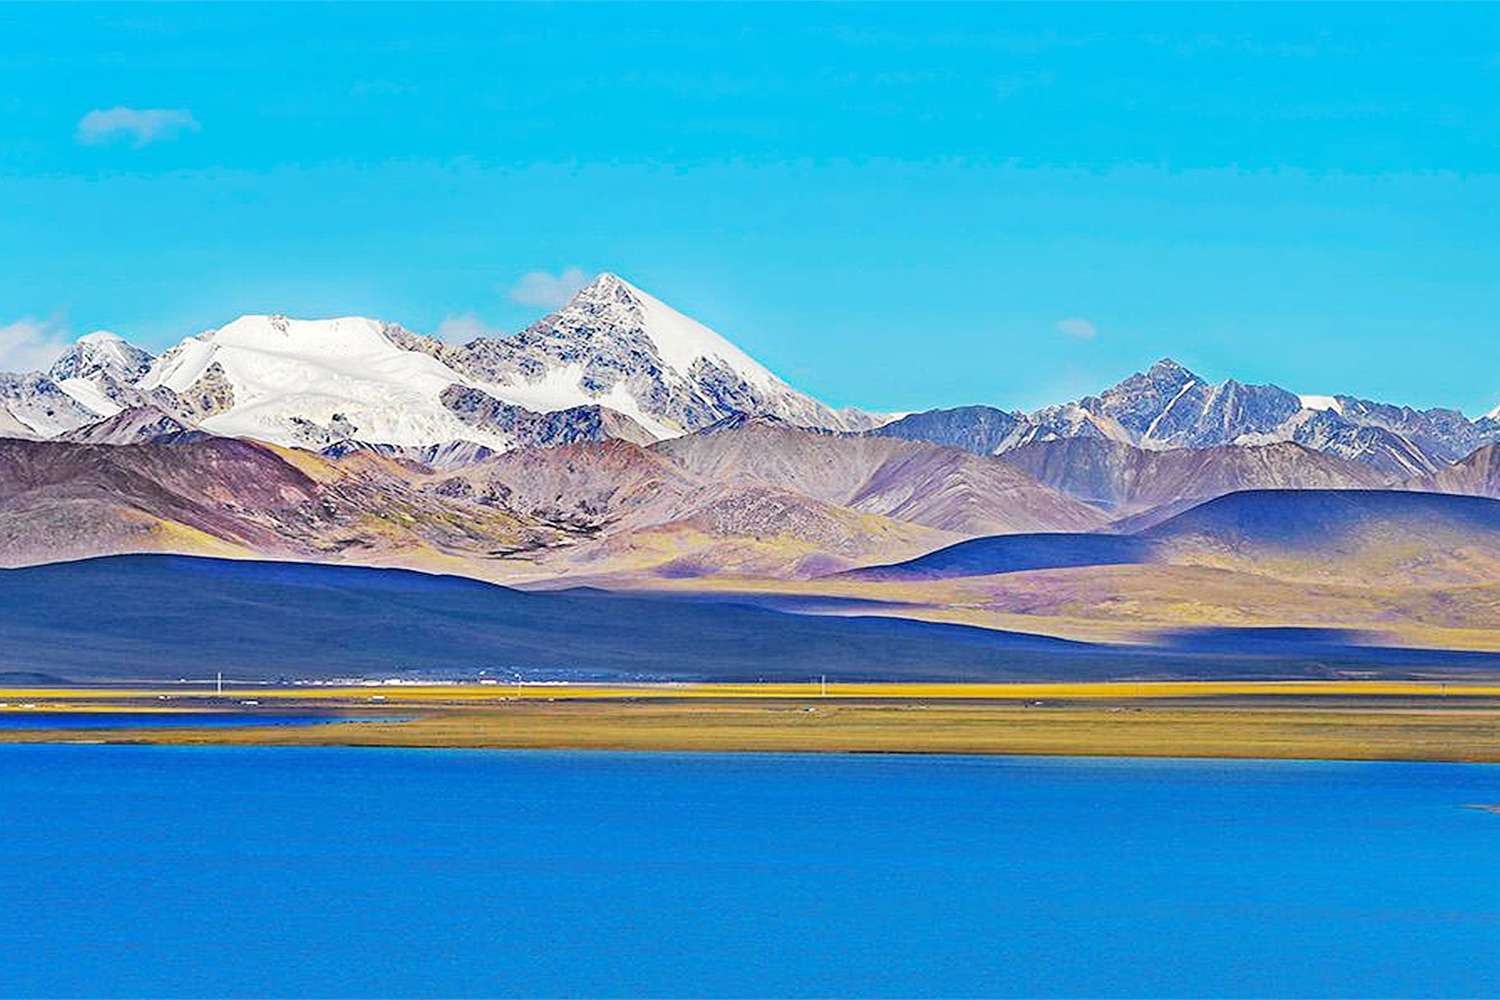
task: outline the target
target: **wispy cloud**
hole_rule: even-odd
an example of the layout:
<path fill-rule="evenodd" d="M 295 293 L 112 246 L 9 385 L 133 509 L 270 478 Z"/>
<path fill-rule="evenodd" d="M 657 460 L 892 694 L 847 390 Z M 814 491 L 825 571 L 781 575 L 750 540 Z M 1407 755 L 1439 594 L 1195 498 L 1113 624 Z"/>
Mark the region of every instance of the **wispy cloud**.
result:
<path fill-rule="evenodd" d="M 76 134 L 79 142 L 92 145 L 124 140 L 137 149 L 153 142 L 173 139 L 185 132 L 199 132 L 200 125 L 191 112 L 183 109 L 137 109 L 118 106 L 113 108 L 91 110 L 78 121 Z"/>
<path fill-rule="evenodd" d="M 437 332 L 439 339 L 454 343 L 464 343 L 483 337 L 501 337 L 505 335 L 503 331 L 488 324 L 472 311 L 446 317 L 439 326 Z"/>
<path fill-rule="evenodd" d="M 24 318 L 6 325 L 0 325 L 0 372 L 30 372 L 47 368 L 71 345 L 71 338 L 55 323 Z"/>
<path fill-rule="evenodd" d="M 513 301 L 525 305 L 553 309 L 563 307 L 588 281 L 588 276 L 579 267 L 571 266 L 556 275 L 540 271 L 527 273 L 509 289 L 509 296 Z"/>
<path fill-rule="evenodd" d="M 1097 331 L 1095 325 L 1089 320 L 1078 317 L 1071 317 L 1056 323 L 1056 329 L 1065 335 L 1074 339 L 1083 340 L 1091 340 L 1095 338 Z"/>

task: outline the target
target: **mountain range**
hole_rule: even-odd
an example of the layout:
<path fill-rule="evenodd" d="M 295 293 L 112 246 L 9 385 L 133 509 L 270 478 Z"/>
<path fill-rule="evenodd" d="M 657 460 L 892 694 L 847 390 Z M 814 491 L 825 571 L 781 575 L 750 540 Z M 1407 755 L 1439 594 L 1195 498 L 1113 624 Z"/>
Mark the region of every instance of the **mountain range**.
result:
<path fill-rule="evenodd" d="M 274 315 L 248 316 L 185 339 L 156 357 L 107 331 L 83 336 L 45 371 L 0 375 L 0 435 L 45 439 L 72 436 L 119 444 L 187 430 L 320 451 L 371 448 L 433 464 L 458 464 L 517 448 L 616 439 L 646 444 L 688 434 L 737 415 L 767 415 L 801 427 L 929 441 L 984 455 L 1004 454 L 1032 444 L 1080 438 L 1115 442 L 1151 452 L 1290 443 L 1369 466 L 1390 482 L 1431 475 L 1500 439 L 1495 413 L 1472 421 L 1456 410 L 1420 410 L 1345 396 L 1307 396 L 1268 384 L 1212 383 L 1167 358 L 1097 394 L 1028 413 L 978 405 L 895 416 L 832 408 L 783 382 L 727 339 L 616 275 L 605 273 L 587 285 L 563 308 L 514 335 L 453 344 L 373 319 L 298 320 Z M 98 426 L 126 410 L 153 410 L 176 423 L 157 429 L 137 413 L 125 426 Z"/>
<path fill-rule="evenodd" d="M 416 568 L 522 585 L 811 592 L 853 597 L 873 587 L 887 611 L 1016 627 L 1015 615 L 1039 617 L 1064 632 L 1193 619 L 1233 625 L 1275 606 L 1274 621 L 1306 615 L 1340 623 L 1375 614 L 1307 586 L 1345 586 L 1374 564 L 1403 587 L 1472 586 L 1486 573 L 1489 549 L 1488 522 L 1462 522 L 1410 556 L 1331 553 L 1326 566 L 1291 557 L 1261 547 L 1244 556 L 1219 528 L 1185 549 L 1158 540 L 1222 497 L 1250 497 L 1276 511 L 1280 496 L 1413 495 L 1415 508 L 1388 507 L 1382 538 L 1428 538 L 1410 528 L 1450 494 L 1500 497 L 1500 421 L 1340 397 L 1303 396 L 1278 387 L 1209 381 L 1167 359 L 1093 396 L 1027 413 L 980 405 L 899 415 L 833 408 L 788 385 L 725 338 L 615 275 L 602 274 L 559 310 L 517 334 L 452 344 L 377 320 L 248 316 L 184 340 L 157 356 L 103 331 L 82 337 L 45 371 L 0 376 L 0 564 L 18 566 L 124 553 L 163 552 Z M 950 553 L 1000 552 L 993 572 L 960 576 L 864 571 Z M 1479 598 L 1469 591 L 1438 611 L 1430 596 L 1391 621 L 1461 630 Z"/>
<path fill-rule="evenodd" d="M 1249 385 L 1232 380 L 1213 384 L 1171 360 L 1164 359 L 1101 393 L 1027 414 L 974 406 L 910 414 L 881 426 L 875 433 L 947 443 L 980 453 L 1003 454 L 1028 445 L 1056 440 L 1085 439 L 1117 442 L 1153 452 L 1290 443 L 1371 467 L 1390 483 L 1431 474 L 1500 439 L 1500 423 L 1493 412 L 1473 422 L 1455 409 L 1420 410 L 1346 396 L 1305 396 L 1271 385 Z"/>
<path fill-rule="evenodd" d="M 566 307 L 513 336 L 450 344 L 384 322 L 354 317 L 311 322 L 270 315 L 244 316 L 220 328 L 186 338 L 157 357 L 106 331 L 85 335 L 46 371 L 0 376 L 0 433 L 48 439 L 77 433 L 128 410 L 153 410 L 203 432 L 313 450 L 371 447 L 427 459 L 466 460 L 525 446 L 611 438 L 647 443 L 687 433 L 738 413 L 770 414 L 802 426 L 861 431 L 880 419 L 855 410 L 835 411 L 787 385 L 728 341 L 615 275 L 604 274 L 580 291 Z M 116 443 L 150 436 L 138 428 L 113 435 Z"/>

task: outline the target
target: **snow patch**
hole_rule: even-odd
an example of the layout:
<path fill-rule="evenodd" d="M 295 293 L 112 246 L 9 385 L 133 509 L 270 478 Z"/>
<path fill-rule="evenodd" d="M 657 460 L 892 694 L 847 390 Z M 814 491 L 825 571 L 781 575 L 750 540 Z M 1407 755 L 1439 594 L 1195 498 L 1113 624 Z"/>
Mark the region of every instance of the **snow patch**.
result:
<path fill-rule="evenodd" d="M 684 376 L 688 374 L 697 360 L 703 358 L 715 359 L 727 365 L 748 382 L 764 390 L 780 388 L 785 384 L 767 369 L 721 335 L 617 276 L 611 276 L 623 286 L 642 308 L 643 326 L 663 361 Z"/>
<path fill-rule="evenodd" d="M 122 411 L 122 407 L 103 393 L 94 383 L 85 378 L 70 378 L 56 382 L 58 387 L 82 406 L 104 418 L 112 417 Z"/>
<path fill-rule="evenodd" d="M 1309 410 L 1330 411 L 1343 414 L 1343 406 L 1336 397 L 1324 395 L 1303 395 L 1299 394 L 1298 398 L 1303 408 Z"/>

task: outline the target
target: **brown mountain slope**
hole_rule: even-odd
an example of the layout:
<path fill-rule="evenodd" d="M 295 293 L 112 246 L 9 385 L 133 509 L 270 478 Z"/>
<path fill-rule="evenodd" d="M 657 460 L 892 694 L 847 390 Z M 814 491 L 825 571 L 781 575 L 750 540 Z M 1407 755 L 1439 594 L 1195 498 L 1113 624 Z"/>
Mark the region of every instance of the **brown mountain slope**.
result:
<path fill-rule="evenodd" d="M 180 441 L 206 437 L 207 435 L 190 427 L 177 418 L 154 406 L 139 406 L 125 409 L 112 416 L 61 435 L 58 440 L 89 444 L 137 444 L 151 442 Z"/>
<path fill-rule="evenodd" d="M 891 551 L 912 555 L 953 542 L 959 535 L 830 503 L 792 490 L 727 476 L 717 480 L 695 475 L 664 453 L 618 440 L 511 452 L 461 470 L 432 476 L 429 491 L 497 507 L 564 527 L 587 539 L 567 548 L 532 555 L 536 573 L 562 576 L 636 574 L 698 576 L 716 573 L 800 576 L 853 566 Z"/>
<path fill-rule="evenodd" d="M 11 565 L 128 551 L 176 551 L 401 561 L 457 554 L 486 557 L 549 543 L 557 534 L 502 512 L 458 508 L 419 494 L 403 481 L 407 473 L 396 465 L 348 468 L 314 455 L 234 439 L 207 438 L 174 444 L 108 445 L 0 440 L 0 563 Z"/>
<path fill-rule="evenodd" d="M 552 448 L 529 448 L 506 453 L 466 467 L 430 477 L 428 487 L 432 492 L 510 511 L 520 515 L 595 532 L 608 528 L 663 523 L 688 514 L 687 501 L 702 485 L 668 457 L 628 442 L 616 440 L 601 442 L 569 444 Z"/>
<path fill-rule="evenodd" d="M 0 450 L 0 559 L 16 563 L 112 552 L 166 550 L 258 553 L 277 556 L 431 566 L 502 580 L 618 573 L 811 575 L 874 562 L 905 559 L 977 534 L 1092 529 L 1103 524 L 1103 514 L 995 459 L 924 443 L 820 433 L 765 420 L 745 420 L 646 449 L 620 440 L 520 450 L 446 472 L 365 448 L 335 456 L 214 437 L 121 445 L 9 441 Z M 134 418 L 106 430 L 131 434 Z"/>
<path fill-rule="evenodd" d="M 966 535 L 1033 531 L 1090 530 L 1106 520 L 1099 511 L 1042 483 L 1002 461 L 943 446 L 891 438 L 853 436 L 811 431 L 764 419 L 727 421 L 701 432 L 653 445 L 650 450 L 667 455 L 700 481 L 754 485 L 794 491 L 820 501 Z"/>
<path fill-rule="evenodd" d="M 692 511 L 680 519 L 617 531 L 569 549 L 538 554 L 537 567 L 546 574 L 620 583 L 642 578 L 694 578 L 716 576 L 804 578 L 847 569 L 897 551 L 910 557 L 954 542 L 959 536 L 918 525 L 831 505 L 794 492 L 769 487 L 728 485 L 701 489 L 687 506 Z"/>
<path fill-rule="evenodd" d="M 1044 483 L 1089 503 L 1107 507 L 1121 517 L 1164 505 L 1187 506 L 1187 501 L 1199 501 L 1249 489 L 1371 489 L 1387 485 L 1382 475 L 1368 466 L 1288 442 L 1249 447 L 1227 446 L 1188 450 L 1145 450 L 1120 442 L 1101 439 L 1075 438 L 1030 443 L 1005 453 L 1001 458 Z"/>
<path fill-rule="evenodd" d="M 1420 477 L 1408 483 L 1408 488 L 1424 491 L 1500 498 L 1500 445 L 1491 444 L 1480 448 L 1462 460 L 1425 477 Z"/>

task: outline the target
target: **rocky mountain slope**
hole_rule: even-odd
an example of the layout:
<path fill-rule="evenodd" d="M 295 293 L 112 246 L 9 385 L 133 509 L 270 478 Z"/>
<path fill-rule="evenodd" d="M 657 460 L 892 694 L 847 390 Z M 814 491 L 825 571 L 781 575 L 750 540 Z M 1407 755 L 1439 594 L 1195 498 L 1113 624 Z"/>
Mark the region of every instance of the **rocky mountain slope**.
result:
<path fill-rule="evenodd" d="M 965 534 L 1042 530 L 1080 530 L 1102 524 L 1099 512 L 998 461 L 977 457 L 956 449 L 931 447 L 895 439 L 812 432 L 766 418 L 733 418 L 700 432 L 653 446 L 701 479 L 714 482 L 732 481 L 792 490 L 822 501 Z"/>
<path fill-rule="evenodd" d="M 231 553 L 447 568 L 474 575 L 507 579 L 629 574 L 811 576 L 895 556 L 912 556 L 972 535 L 1009 531 L 1082 530 L 1103 525 L 1103 513 L 1039 483 L 1003 462 L 936 445 L 801 429 L 766 418 L 724 421 L 710 429 L 646 447 L 620 440 L 518 449 L 446 471 L 371 449 L 356 449 L 337 457 L 186 430 L 155 410 L 135 408 L 62 441 L 0 440 L 0 560 L 10 565 L 132 550 Z"/>
<path fill-rule="evenodd" d="M 122 552 L 165 551 L 435 565 L 447 558 L 493 558 L 556 543 L 563 535 L 550 526 L 500 510 L 459 505 L 414 489 L 407 468 L 376 456 L 363 455 L 340 461 L 242 440 L 210 437 L 173 443 L 107 445 L 53 441 L 0 440 L 0 565 L 17 565 Z"/>
<path fill-rule="evenodd" d="M 932 410 L 905 415 L 870 431 L 873 435 L 925 441 L 952 446 L 980 455 L 997 454 L 1013 444 L 1012 437 L 1027 423 L 1026 415 L 987 406 L 967 406 L 955 408 Z"/>
<path fill-rule="evenodd" d="M 644 447 L 618 441 L 516 451 L 431 477 L 432 491 L 502 508 L 587 534 L 592 543 L 537 555 L 537 562 L 558 575 L 630 569 L 693 576 L 725 572 L 808 576 L 854 565 L 896 551 L 916 554 L 969 535 L 1006 531 L 1081 530 L 1103 525 L 1103 513 L 1049 488 L 1001 462 L 942 447 L 798 428 L 769 418 L 731 418 L 703 431 Z"/>
<path fill-rule="evenodd" d="M 874 433 L 950 443 L 979 453 L 1002 453 L 1036 442 L 1075 439 L 1116 441 L 1149 451 L 1196 450 L 1289 442 L 1368 466 L 1392 483 L 1431 473 L 1500 438 L 1500 422 L 1490 416 L 1472 422 L 1455 410 L 1436 409 L 1424 411 L 1361 400 L 1350 396 L 1301 396 L 1276 386 L 1249 385 L 1232 380 L 1213 384 L 1168 358 L 1097 395 L 1020 415 L 981 406 L 932 411 L 889 423 Z"/>
<path fill-rule="evenodd" d="M 1287 442 L 1250 446 L 1218 446 L 1198 449 L 1148 450 L 1102 438 L 1068 438 L 1030 442 L 1007 451 L 1000 457 L 1045 484 L 1122 516 L 1170 504 L 1191 504 L 1225 494 L 1252 489 L 1365 489 L 1384 486 L 1384 477 L 1370 466 Z"/>
<path fill-rule="evenodd" d="M 1408 487 L 1415 490 L 1500 498 L 1500 445 L 1486 445 L 1450 466 L 1445 467 L 1429 475 L 1415 478 L 1408 483 Z"/>

